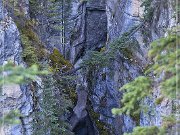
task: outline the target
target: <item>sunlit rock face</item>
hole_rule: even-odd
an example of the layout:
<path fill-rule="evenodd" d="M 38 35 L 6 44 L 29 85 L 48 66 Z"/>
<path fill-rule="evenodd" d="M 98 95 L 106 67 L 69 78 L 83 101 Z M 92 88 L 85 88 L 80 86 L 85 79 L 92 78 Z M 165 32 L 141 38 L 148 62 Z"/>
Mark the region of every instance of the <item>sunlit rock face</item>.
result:
<path fill-rule="evenodd" d="M 22 49 L 20 43 L 19 37 L 19 33 L 15 24 L 12 19 L 7 15 L 7 11 L 3 10 L 2 4 L 0 7 L 1 11 L 1 18 L 2 16 L 0 23 L 0 63 L 1 65 L 6 64 L 8 60 L 10 60 L 17 64 L 21 63 L 21 58 L 20 53 Z M 21 103 L 20 101 L 20 97 L 22 93 L 19 85 L 15 85 L 9 86 L 10 85 L 6 85 L 1 88 L 2 90 L 0 101 L 0 108 L 3 108 L 0 110 L 0 114 L 7 113 L 12 110 L 18 108 L 18 107 Z M 5 128 L 2 127 L 1 135 L 2 134 L 10 133 L 11 127 Z"/>
<path fill-rule="evenodd" d="M 29 114 L 32 112 L 32 104 L 33 104 L 31 99 L 30 92 L 27 86 L 13 85 L 5 85 L 1 88 L 2 92 L 0 98 L 0 115 L 5 114 L 6 114 L 11 111 L 17 109 L 21 110 L 20 111 L 25 117 L 21 119 L 22 124 L 1 127 L 1 129 L 0 134 L 5 135 L 21 135 L 25 133 L 30 134 L 28 128 L 30 124 Z M 0 4 L 0 14 L 1 18 L 0 23 L 0 65 L 6 64 L 9 60 L 10 61 L 17 65 L 25 65 L 25 64 L 22 60 L 21 56 L 22 48 L 20 41 L 20 36 L 19 31 L 16 26 L 13 20 L 8 14 L 6 10 Z"/>
<path fill-rule="evenodd" d="M 107 7 L 106 5 L 107 10 L 108 24 L 108 33 L 111 39 L 113 39 L 119 37 L 123 32 L 127 32 L 130 28 L 140 23 L 141 23 L 140 16 L 141 18 L 143 13 L 143 9 L 144 8 L 140 7 L 141 3 L 139 0 L 111 0 L 113 1 L 108 0 L 107 3 Z"/>

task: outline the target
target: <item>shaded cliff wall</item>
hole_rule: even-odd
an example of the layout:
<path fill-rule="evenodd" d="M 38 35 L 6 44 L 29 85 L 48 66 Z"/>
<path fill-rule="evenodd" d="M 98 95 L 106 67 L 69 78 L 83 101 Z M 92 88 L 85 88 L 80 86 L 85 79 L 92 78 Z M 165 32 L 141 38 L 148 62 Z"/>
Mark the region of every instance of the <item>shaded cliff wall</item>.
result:
<path fill-rule="evenodd" d="M 98 114 L 94 122 L 95 127 L 99 128 L 98 122 L 95 121 L 100 121 L 104 124 L 104 128 L 109 130 L 111 133 L 106 134 L 121 134 L 126 131 L 131 131 L 135 123 L 130 117 L 126 116 L 118 116 L 114 117 L 111 113 L 111 109 L 119 106 L 119 100 L 122 94 L 118 90 L 122 85 L 128 82 L 136 77 L 142 73 L 142 65 L 147 61 L 143 56 L 147 50 L 145 44 L 140 45 L 140 50 L 133 52 L 142 63 L 138 63 L 132 58 L 128 60 L 126 58 L 121 52 L 115 52 L 115 60 L 111 61 L 111 66 L 101 69 L 92 69 L 88 74 L 84 74 L 82 71 L 78 71 L 78 77 L 79 79 L 78 84 L 84 88 L 84 94 L 77 88 L 78 97 L 78 101 L 74 111 L 77 121 L 81 119 L 87 115 L 84 114 L 89 114 L 92 118 L 94 114 Z M 71 43 L 71 61 L 74 63 L 75 67 L 79 67 L 82 60 L 83 56 L 87 55 L 87 52 L 91 50 L 100 51 L 102 47 L 108 48 L 109 44 L 114 40 L 120 37 L 123 33 L 128 31 L 134 26 L 142 24 L 139 15 L 142 15 L 140 4 L 138 1 L 132 3 L 132 1 L 95 1 L 84 2 L 77 8 L 73 9 L 79 9 L 80 14 L 76 21 L 74 31 L 70 39 Z M 142 42 L 142 37 L 140 31 L 133 35 L 133 36 L 137 42 Z M 103 127 L 102 129 L 98 129 L 100 134 L 102 134 Z M 79 105 L 82 101 L 84 104 Z M 91 110 L 93 110 L 93 115 Z"/>
<path fill-rule="evenodd" d="M 172 1 L 155 1 L 151 1 L 150 7 L 152 8 L 153 12 L 149 17 L 149 20 L 141 19 L 147 14 L 143 12 L 144 7 L 139 6 L 142 4 L 141 1 L 135 0 L 113 0 L 109 1 L 106 1 L 107 33 L 104 47 L 108 48 L 112 42 L 116 40 L 123 35 L 123 33 L 131 31 L 131 35 L 135 40 L 138 45 L 138 49 L 133 50 L 133 46 L 129 46 L 133 51 L 133 57 L 127 59 L 125 55 L 121 52 L 117 52 L 113 55 L 116 55 L 115 60 L 112 61 L 111 66 L 101 69 L 93 69 L 97 71 L 90 72 L 91 76 L 89 80 L 86 75 L 84 78 L 82 73 L 80 73 L 81 80 L 80 84 L 82 84 L 86 87 L 88 99 L 90 99 L 91 104 L 94 111 L 99 114 L 98 119 L 103 122 L 110 126 L 104 126 L 110 129 L 112 125 L 113 129 L 112 132 L 114 134 L 121 134 L 124 132 L 132 131 L 133 127 L 138 124 L 127 116 L 112 116 L 111 112 L 111 108 L 120 106 L 119 101 L 121 94 L 118 90 L 121 86 L 137 77 L 138 76 L 143 74 L 144 67 L 149 63 L 147 56 L 148 49 L 151 42 L 165 35 L 166 30 L 171 27 L 175 26 L 175 21 L 173 17 L 174 9 L 171 7 L 173 6 Z M 86 29 L 86 25 L 80 25 L 84 22 L 83 24 L 89 23 L 93 28 L 97 27 L 95 19 L 93 24 L 91 24 L 91 21 L 84 19 L 88 18 L 88 14 L 84 14 L 80 17 L 79 26 L 83 26 L 75 29 L 78 31 L 76 34 L 78 40 L 71 39 L 74 46 L 71 52 L 72 58 L 78 61 L 75 65 L 77 68 L 81 61 L 80 57 L 86 54 L 87 50 L 98 50 L 98 48 L 101 44 L 96 42 L 97 38 L 102 30 L 103 29 L 98 29 L 99 33 L 95 32 L 91 32 L 91 36 L 86 40 L 87 36 L 84 33 Z M 171 108 L 171 104 L 162 103 L 163 108 L 159 106 L 155 107 L 155 105 L 152 107 L 156 108 L 156 113 L 154 118 L 150 118 L 149 119 L 142 115 L 140 117 L 140 125 L 158 125 L 162 122 L 162 118 L 160 118 L 163 114 L 162 112 L 168 113 L 172 112 Z M 158 89 L 159 88 L 155 87 L 153 97 L 156 97 L 158 93 Z M 90 47 L 87 47 L 88 43 L 85 43 L 91 41 L 91 37 L 93 37 L 93 41 Z M 150 101 L 147 101 L 148 106 L 152 102 L 152 98 Z M 80 6 L 85 7 L 92 2 L 85 3 L 86 6 Z M 153 119 L 157 122 L 150 122 L 151 120 L 154 121 Z M 85 13 L 87 9 L 83 8 Z M 163 102 L 172 102 L 166 100 Z M 130 30 L 135 27 L 134 31 Z M 83 97 L 79 96 L 79 100 Z M 88 106 L 88 103 L 85 105 Z"/>

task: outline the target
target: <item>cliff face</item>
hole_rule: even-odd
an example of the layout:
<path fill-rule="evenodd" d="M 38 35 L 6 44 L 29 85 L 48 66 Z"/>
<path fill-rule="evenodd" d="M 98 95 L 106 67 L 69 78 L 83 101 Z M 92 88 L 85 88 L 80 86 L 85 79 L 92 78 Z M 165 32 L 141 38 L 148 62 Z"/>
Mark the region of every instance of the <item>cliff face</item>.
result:
<path fill-rule="evenodd" d="M 1 106 L 0 114 L 7 113 L 12 110 L 17 109 L 19 109 L 24 116 L 24 119 L 21 119 L 22 124 L 13 126 L 5 127 L 1 128 L 6 130 L 0 130 L 0 134 L 5 135 L 3 134 L 8 134 L 19 135 L 23 133 L 25 133 L 29 134 L 29 133 L 25 131 L 28 129 L 30 125 L 30 121 L 29 116 L 32 112 L 32 104 L 33 104 L 30 90 L 26 85 L 22 86 L 18 85 L 6 85 L 2 87 L 2 94 L 0 98 L 0 108 Z M 6 9 L 4 9 L 2 4 L 2 2 L 0 6 L 1 12 L 0 33 L 0 63 L 1 65 L 5 64 L 9 61 L 11 61 L 15 64 L 17 65 L 21 65 L 25 66 L 26 65 L 23 61 L 21 56 L 22 50 L 22 48 L 20 38 L 20 34 L 18 29 L 12 18 L 8 14 Z"/>
<path fill-rule="evenodd" d="M 58 17 L 56 15 L 53 19 L 49 18 L 45 15 L 35 11 L 31 11 L 31 7 L 28 1 L 21 0 L 21 6 L 27 19 L 33 18 L 39 21 L 36 27 L 36 31 L 47 51 L 51 53 L 55 46 L 72 64 L 75 69 L 80 68 L 76 72 L 76 85 L 77 101 L 73 108 L 70 118 L 70 123 L 75 134 L 80 135 L 84 135 L 88 134 L 93 135 L 99 135 L 112 134 L 117 135 L 126 132 L 131 132 L 134 127 L 137 126 L 137 121 L 130 117 L 125 115 L 117 116 L 112 116 L 111 109 L 113 108 L 121 106 L 120 100 L 122 97 L 122 93 L 118 91 L 120 87 L 134 79 L 139 75 L 143 75 L 143 71 L 145 67 L 149 62 L 147 58 L 147 54 L 150 42 L 151 42 L 165 35 L 166 29 L 175 26 L 175 21 L 173 18 L 174 8 L 171 0 L 148 0 L 151 1 L 150 7 L 154 10 L 147 21 L 142 19 L 145 13 L 143 7 L 139 6 L 143 3 L 138 0 L 94 0 L 86 1 L 72 0 L 64 7 L 68 8 L 67 24 L 64 28 L 65 31 L 60 31 L 52 29 L 50 21 L 57 21 Z M 24 86 L 14 85 L 12 93 L 12 88 L 8 86 L 4 86 L 3 92 L 4 94 L 0 101 L 0 106 L 6 110 L 6 111 L 18 108 L 24 116 L 21 120 L 22 124 L 14 126 L 12 129 L 8 128 L 7 129 L 6 133 L 2 132 L 1 134 L 9 134 L 19 135 L 23 134 L 27 135 L 31 135 L 30 122 L 30 116 L 33 110 L 33 95 L 30 86 Z M 7 15 L 7 11 L 3 11 L 2 0 L 0 3 L 0 17 L 1 21 L 0 26 L 0 52 L 0 63 L 1 65 L 8 60 L 11 60 L 18 64 L 24 64 L 21 57 L 22 48 L 21 44 L 19 31 L 11 17 L 11 12 Z M 98 66 L 84 71 L 84 68 L 81 68 L 84 59 L 90 51 L 96 51 L 100 52 L 109 50 L 114 42 L 126 33 L 128 33 L 130 42 L 128 45 L 128 50 L 124 50 L 121 48 L 113 52 L 114 58 L 110 60 L 109 64 L 102 67 Z M 154 125 L 159 126 L 162 124 L 162 120 L 161 116 L 170 114 L 172 111 L 172 101 L 165 99 L 159 105 L 155 105 L 155 98 L 160 97 L 159 88 L 155 86 L 153 92 L 153 96 L 144 100 L 144 103 L 154 109 L 156 111 L 148 110 L 148 115 L 142 112 L 140 118 L 140 125 L 145 126 Z M 65 43 L 60 39 L 62 35 L 66 41 Z M 62 25 L 62 21 L 55 25 Z M 62 13 L 60 9 L 56 13 Z M 161 78 L 157 78 L 157 86 L 158 84 L 158 80 Z M 100 61 L 101 64 L 106 61 Z"/>
<path fill-rule="evenodd" d="M 150 38 L 152 42 L 153 41 L 159 38 L 165 36 L 163 35 L 167 34 L 165 30 L 172 27 L 176 26 L 176 21 L 173 17 L 174 10 L 173 7 L 173 1 L 169 1 L 167 0 L 163 2 L 161 1 L 153 1 L 152 4 L 153 9 L 154 9 L 152 21 L 150 24 L 151 30 L 151 34 Z M 160 86 L 159 88 L 159 84 L 162 79 L 164 75 L 162 74 L 160 78 L 155 78 L 155 81 L 156 83 L 153 89 L 153 93 L 152 98 L 147 99 L 146 98 L 144 102 L 151 108 L 154 108 L 149 110 L 148 115 L 142 114 L 141 119 L 141 125 L 158 125 L 158 126 L 162 125 L 162 116 L 167 116 L 171 114 L 174 110 L 173 111 L 173 106 L 175 106 L 175 102 L 166 98 L 158 105 L 155 104 L 155 99 L 156 99 L 162 96 Z"/>
<path fill-rule="evenodd" d="M 115 52 L 115 60 L 111 61 L 111 65 L 105 68 L 91 72 L 91 78 L 89 79 L 94 81 L 90 83 L 86 79 L 80 84 L 84 84 L 87 90 L 88 96 L 90 100 L 94 112 L 99 114 L 99 119 L 107 124 L 111 125 L 114 129 L 112 130 L 114 134 L 121 134 L 124 132 L 132 131 L 132 128 L 136 125 L 134 121 L 127 116 L 115 117 L 111 115 L 111 109 L 119 106 L 119 100 L 122 94 L 117 91 L 123 85 L 138 76 L 143 74 L 143 69 L 148 63 L 147 54 L 149 43 L 160 37 L 164 36 L 165 32 L 164 30 L 171 27 L 175 25 L 175 21 L 172 17 L 173 12 L 172 5 L 172 1 L 152 1 L 153 14 L 150 17 L 153 19 L 149 21 L 142 21 L 143 13 L 143 7 L 139 7 L 142 3 L 140 1 L 132 0 L 124 0 L 120 1 L 116 0 L 106 1 L 106 5 L 104 7 L 107 11 L 98 11 L 97 4 L 93 5 L 90 1 L 81 6 L 86 9 L 83 13 L 83 15 L 80 20 L 85 22 L 83 25 L 84 30 L 83 31 L 78 38 L 80 41 L 75 43 L 74 50 L 80 50 L 77 48 L 84 47 L 86 52 L 91 49 L 98 50 L 99 47 L 103 47 L 102 43 L 96 41 L 104 41 L 106 48 L 109 48 L 110 44 L 118 38 L 122 36 L 126 32 L 131 31 L 132 27 L 136 27 L 131 36 L 133 37 L 135 41 L 134 44 L 138 44 L 137 48 L 134 49 L 132 44 L 128 47 L 133 49 L 133 57 L 127 59 L 122 52 Z M 140 120 L 141 125 L 159 125 L 162 121 L 161 117 L 165 112 L 165 115 L 172 113 L 171 106 L 172 105 L 164 103 L 165 102 L 172 102 L 164 100 L 161 105 L 156 106 L 155 104 L 152 108 L 156 108 L 155 110 L 156 114 L 148 117 L 154 117 L 152 118 L 148 118 L 142 114 Z M 96 12 L 97 16 L 91 20 L 89 18 L 89 5 L 91 5 L 91 15 Z M 149 105 L 152 106 L 154 103 L 153 99 L 150 99 L 144 102 Z M 159 92 L 157 87 L 155 87 L 153 97 L 156 97 Z M 102 38 L 97 36 L 102 35 L 106 33 L 106 39 L 102 40 Z M 91 33 L 87 36 L 84 32 L 86 30 Z M 101 19 L 102 13 L 107 22 Z M 98 17 L 99 24 L 99 26 L 96 21 Z M 146 35 L 142 32 L 146 31 L 148 33 Z M 75 55 L 81 53 L 75 51 Z M 84 97 L 79 96 L 79 100 Z M 89 27 L 90 25 L 93 29 L 90 29 Z M 105 22 L 107 27 L 104 27 Z M 93 4 L 97 2 L 92 1 Z M 87 43 L 90 42 L 91 46 Z M 92 30 L 95 29 L 95 32 Z M 98 30 L 98 34 L 96 31 Z"/>

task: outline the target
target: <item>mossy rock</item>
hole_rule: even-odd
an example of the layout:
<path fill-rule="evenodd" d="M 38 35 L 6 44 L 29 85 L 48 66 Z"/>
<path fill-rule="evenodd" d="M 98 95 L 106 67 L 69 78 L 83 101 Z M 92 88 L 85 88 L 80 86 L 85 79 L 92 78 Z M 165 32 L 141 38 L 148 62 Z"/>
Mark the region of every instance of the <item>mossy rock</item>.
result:
<path fill-rule="evenodd" d="M 131 50 L 128 48 L 124 48 L 120 50 L 122 51 L 124 56 L 128 59 L 132 59 L 133 57 L 133 55 L 132 50 Z"/>
<path fill-rule="evenodd" d="M 158 134 L 160 133 L 160 129 L 158 127 L 154 126 L 151 126 L 147 127 L 149 126 L 145 127 L 138 127 L 140 126 L 134 128 L 132 133 L 126 133 L 123 135 L 160 135 L 162 134 Z"/>
<path fill-rule="evenodd" d="M 34 28 L 37 24 L 35 20 L 34 19 L 30 20 L 28 20 L 23 16 L 17 16 L 19 17 L 15 19 L 16 24 L 19 30 L 20 30 L 21 40 L 23 48 L 22 56 L 29 67 L 30 66 L 33 64 L 38 64 L 40 67 L 39 62 L 39 61 L 47 57 L 48 56 L 48 52 L 45 48 L 39 37 L 35 31 Z"/>
<path fill-rule="evenodd" d="M 78 96 L 77 95 L 75 86 L 67 86 L 67 84 L 63 86 L 64 91 L 63 92 L 65 95 L 66 93 L 66 99 L 70 100 L 73 104 L 75 106 L 77 102 Z M 64 81 L 64 83 L 70 83 L 68 81 Z"/>
<path fill-rule="evenodd" d="M 60 70 L 64 72 L 68 71 L 69 70 L 73 67 L 71 63 L 63 57 L 63 56 L 56 47 L 53 51 L 53 53 L 51 53 L 49 57 L 52 68 L 56 71 L 60 71 Z"/>
<path fill-rule="evenodd" d="M 54 78 L 56 79 L 57 83 L 57 87 L 62 90 L 62 91 L 61 95 L 62 93 L 66 96 L 64 98 L 70 101 L 71 101 L 71 103 L 75 106 L 77 102 L 77 99 L 76 86 L 74 83 L 74 81 L 76 77 L 74 76 L 60 76 L 57 74 L 55 74 Z"/>
<path fill-rule="evenodd" d="M 37 61 L 34 63 L 33 64 L 34 60 L 29 60 L 32 58 L 28 58 L 29 59 L 28 61 L 24 60 L 29 64 L 27 65 L 37 64 L 39 60 L 43 58 L 47 55 L 47 51 L 45 51 L 44 52 L 45 48 L 39 37 L 35 31 L 35 27 L 37 26 L 37 21 L 36 23 L 35 19 L 28 19 L 22 14 L 15 14 L 14 20 L 15 20 L 16 25 L 18 28 L 20 32 L 22 45 L 23 47 L 23 57 L 26 57 L 28 54 L 28 57 L 29 57 L 31 53 L 32 56 L 30 56 L 36 59 L 35 61 Z M 31 51 L 28 53 L 29 49 Z"/>
<path fill-rule="evenodd" d="M 26 61 L 29 66 L 31 66 L 33 64 L 38 64 L 38 58 L 35 51 L 36 50 L 32 45 L 31 47 L 31 42 L 27 36 L 23 34 L 21 34 L 21 41 L 23 45 L 23 49 L 22 56 L 25 61 Z"/>
<path fill-rule="evenodd" d="M 99 120 L 100 115 L 97 113 L 91 108 L 90 110 L 89 108 L 89 112 L 90 116 L 93 120 L 94 121 L 95 121 L 96 126 L 98 129 L 100 135 L 110 135 L 110 133 L 108 129 L 107 128 L 106 124 L 103 122 Z"/>
<path fill-rule="evenodd" d="M 99 120 L 99 114 L 95 112 L 91 109 L 89 113 L 90 113 L 91 118 L 95 121 L 96 126 L 98 129 L 100 135 L 110 135 L 110 134 L 106 126 L 105 127 L 105 123 L 104 123 Z"/>
<path fill-rule="evenodd" d="M 161 104 L 164 98 L 163 96 L 161 97 L 160 97 L 155 100 L 155 104 L 157 105 Z"/>
<path fill-rule="evenodd" d="M 177 123 L 179 123 L 179 121 L 177 121 L 175 115 L 172 114 L 168 116 L 164 116 L 163 119 L 162 126 L 166 129 L 170 128 L 176 124 Z"/>
<path fill-rule="evenodd" d="M 76 90 L 74 88 L 70 88 L 69 90 L 69 94 L 68 94 L 70 99 L 71 99 L 74 105 L 76 105 L 77 99 L 78 98 L 77 95 Z"/>

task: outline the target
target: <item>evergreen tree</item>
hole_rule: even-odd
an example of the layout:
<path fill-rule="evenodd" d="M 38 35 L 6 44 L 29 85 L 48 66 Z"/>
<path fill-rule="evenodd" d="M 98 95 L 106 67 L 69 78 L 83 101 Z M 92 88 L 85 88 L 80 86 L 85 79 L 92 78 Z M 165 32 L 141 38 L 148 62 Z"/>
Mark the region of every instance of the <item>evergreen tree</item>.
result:
<path fill-rule="evenodd" d="M 146 71 L 146 75 L 145 77 L 141 77 L 141 76 L 137 78 L 133 81 L 124 85 L 121 89 L 126 90 L 121 101 L 122 105 L 121 109 L 114 108 L 112 111 L 113 114 L 127 114 L 132 116 L 133 114 L 137 112 L 133 110 L 138 110 L 138 113 L 140 113 L 142 100 L 146 97 L 151 95 L 151 91 L 148 91 L 151 85 L 153 89 L 153 83 L 157 83 L 154 78 L 151 78 L 152 74 L 157 78 L 161 78 L 161 80 L 158 85 L 160 86 L 161 92 L 163 96 L 163 98 L 168 98 L 172 100 L 174 100 L 180 96 L 175 94 L 177 94 L 178 83 L 179 84 L 180 84 L 179 79 L 179 64 L 180 50 L 178 46 L 177 46 L 180 41 L 180 37 L 177 32 L 171 31 L 167 37 L 164 37 L 157 40 L 151 43 L 151 47 L 148 54 L 152 61 L 152 63 Z M 164 130 L 166 130 L 170 127 L 171 127 L 175 124 L 175 120 L 170 116 L 166 116 L 169 118 L 162 122 L 167 124 L 163 125 L 162 124 L 162 128 L 152 127 L 136 127 L 131 135 L 145 135 L 152 134 L 159 135 L 164 134 Z"/>
<path fill-rule="evenodd" d="M 43 78 L 43 86 L 42 97 L 40 97 L 39 103 L 37 107 L 36 108 L 34 115 L 33 130 L 33 134 L 36 135 L 68 135 L 72 134 L 69 129 L 70 127 L 66 121 L 67 121 L 67 119 L 65 115 L 69 112 L 68 111 L 67 109 L 70 105 L 69 101 L 66 98 L 65 100 L 65 96 L 62 92 L 62 91 L 57 88 L 56 83 L 52 76 L 48 76 L 50 77 Z"/>

